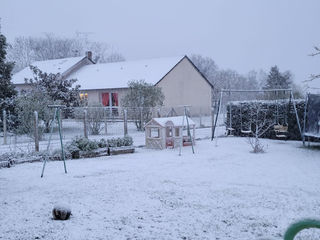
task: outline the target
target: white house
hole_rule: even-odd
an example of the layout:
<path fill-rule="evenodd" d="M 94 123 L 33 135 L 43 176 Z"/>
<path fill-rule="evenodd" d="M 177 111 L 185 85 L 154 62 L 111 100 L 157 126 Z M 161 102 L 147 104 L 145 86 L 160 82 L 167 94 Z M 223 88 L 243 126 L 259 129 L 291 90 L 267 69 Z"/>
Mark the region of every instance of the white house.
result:
<path fill-rule="evenodd" d="M 182 105 L 202 106 L 203 113 L 210 114 L 212 106 L 212 92 L 213 86 L 203 75 L 187 56 L 169 57 L 138 60 L 112 63 L 98 64 L 94 64 L 91 59 L 91 52 L 88 52 L 87 57 L 70 58 L 36 62 L 31 65 L 36 66 L 42 71 L 48 73 L 56 73 L 60 72 L 63 79 L 77 79 L 77 84 L 81 85 L 81 96 L 91 102 L 100 102 L 111 111 L 116 108 L 120 107 L 120 100 L 125 94 L 128 88 L 127 83 L 132 80 L 145 80 L 145 82 L 153 84 L 161 88 L 165 96 L 164 105 L 170 107 Z M 19 91 L 30 86 L 25 84 L 24 79 L 33 77 L 29 66 L 13 76 L 12 81 L 16 86 Z"/>

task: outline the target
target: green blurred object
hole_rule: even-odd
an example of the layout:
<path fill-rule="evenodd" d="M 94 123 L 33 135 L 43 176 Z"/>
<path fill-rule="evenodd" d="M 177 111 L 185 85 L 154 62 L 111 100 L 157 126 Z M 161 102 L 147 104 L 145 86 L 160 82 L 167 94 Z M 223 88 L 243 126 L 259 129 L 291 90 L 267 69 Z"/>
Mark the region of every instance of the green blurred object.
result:
<path fill-rule="evenodd" d="M 307 218 L 298 221 L 290 225 L 288 229 L 286 231 L 284 236 L 284 240 L 293 240 L 296 235 L 301 231 L 305 229 L 314 228 L 319 228 L 320 230 L 320 219 L 317 219 Z"/>
<path fill-rule="evenodd" d="M 51 123 L 51 130 L 49 139 L 48 143 L 46 156 L 45 158 L 43 167 L 41 177 L 42 179 L 44 172 L 46 163 L 49 152 L 49 150 L 53 128 L 55 119 L 57 119 L 58 123 L 59 132 L 60 140 L 61 145 L 62 157 L 64 164 L 65 173 L 67 173 L 66 165 L 65 160 L 65 156 L 63 148 L 63 146 L 60 123 L 60 117 L 59 113 L 61 108 L 65 108 L 67 106 L 63 105 L 48 105 L 49 108 L 55 108 L 55 112 L 54 115 L 53 120 Z"/>

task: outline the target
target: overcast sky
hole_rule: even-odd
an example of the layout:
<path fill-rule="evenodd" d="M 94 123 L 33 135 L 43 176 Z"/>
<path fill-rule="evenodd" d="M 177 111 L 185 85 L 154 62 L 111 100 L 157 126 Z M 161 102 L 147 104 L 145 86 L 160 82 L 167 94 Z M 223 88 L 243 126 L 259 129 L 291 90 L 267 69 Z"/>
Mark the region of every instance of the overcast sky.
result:
<path fill-rule="evenodd" d="M 263 69 L 268 73 L 271 67 L 277 65 L 282 73 L 288 69 L 294 74 L 296 83 L 309 78 L 311 74 L 320 74 L 320 55 L 313 57 L 307 56 L 314 51 L 314 46 L 320 47 L 320 0 L 182 0 L 46 0 L 0 0 L 1 31 L 7 38 L 8 42 L 12 42 L 16 36 L 43 36 L 43 33 L 53 33 L 59 37 L 75 37 L 77 31 L 93 33 L 88 35 L 89 40 L 108 43 L 114 50 L 123 54 L 127 60 L 181 55 L 200 54 L 204 57 L 210 57 L 216 62 L 220 69 L 233 69 L 243 75 L 251 70 Z"/>

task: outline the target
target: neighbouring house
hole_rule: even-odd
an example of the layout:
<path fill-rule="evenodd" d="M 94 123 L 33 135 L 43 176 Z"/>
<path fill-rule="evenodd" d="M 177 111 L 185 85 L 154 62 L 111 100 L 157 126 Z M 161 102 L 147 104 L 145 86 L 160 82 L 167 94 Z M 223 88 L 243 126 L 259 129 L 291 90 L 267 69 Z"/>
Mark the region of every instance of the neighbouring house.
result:
<path fill-rule="evenodd" d="M 182 146 L 188 146 L 195 145 L 195 129 L 196 123 L 190 119 L 183 116 L 177 116 L 179 117 L 158 118 L 154 118 L 148 122 L 145 126 L 145 136 L 146 148 L 155 149 L 176 148 L 180 147 L 182 142 Z M 189 132 L 187 127 L 189 123 Z"/>
<path fill-rule="evenodd" d="M 183 105 L 201 106 L 204 114 L 210 114 L 212 106 L 212 94 L 213 86 L 204 76 L 187 56 L 156 58 L 132 61 L 98 64 L 93 64 L 90 51 L 86 57 L 73 58 L 36 62 L 32 64 L 44 72 L 51 73 L 61 72 L 64 79 L 78 79 L 77 84 L 81 85 L 81 97 L 90 102 L 97 102 L 101 103 L 112 112 L 118 112 L 120 105 L 120 100 L 125 94 L 128 88 L 128 81 L 135 80 L 143 80 L 156 86 L 161 87 L 165 96 L 164 105 L 168 107 L 175 107 Z M 18 90 L 29 87 L 24 82 L 24 78 L 30 78 L 32 75 L 30 68 L 27 68 L 13 76 L 12 81 L 16 86 Z"/>
<path fill-rule="evenodd" d="M 77 71 L 86 65 L 95 64 L 92 60 L 92 52 L 87 52 L 85 57 L 78 57 L 70 58 L 58 59 L 43 61 L 38 61 L 31 64 L 33 66 L 35 66 L 43 72 L 56 74 L 60 73 L 62 79 L 68 79 L 70 75 Z M 12 83 L 16 86 L 16 90 L 19 92 L 22 90 L 30 89 L 30 85 L 25 83 L 25 78 L 29 79 L 34 77 L 30 67 L 23 68 L 24 69 L 12 76 Z"/>

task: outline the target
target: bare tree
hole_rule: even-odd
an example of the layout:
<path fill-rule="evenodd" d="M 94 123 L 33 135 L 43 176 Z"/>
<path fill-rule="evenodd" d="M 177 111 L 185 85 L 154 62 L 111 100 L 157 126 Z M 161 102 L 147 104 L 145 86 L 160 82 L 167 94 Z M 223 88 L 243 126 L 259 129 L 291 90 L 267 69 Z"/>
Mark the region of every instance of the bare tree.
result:
<path fill-rule="evenodd" d="M 260 137 L 264 135 L 270 128 L 274 126 L 274 121 L 270 120 L 271 119 L 267 117 L 268 112 L 262 102 L 255 101 L 257 102 L 251 102 L 251 122 L 252 126 L 250 126 L 252 138 L 250 135 L 247 140 L 247 141 L 251 146 L 253 150 L 253 153 L 264 153 L 266 149 L 266 148 L 260 141 Z"/>
<path fill-rule="evenodd" d="M 18 72 L 26 67 L 30 66 L 34 62 L 55 59 L 75 57 L 80 56 L 84 56 L 86 51 L 90 51 L 93 52 L 93 58 L 94 62 L 99 63 L 125 61 L 124 55 L 113 51 L 109 54 L 109 46 L 105 43 L 89 41 L 86 37 L 63 38 L 57 37 L 51 33 L 45 33 L 43 37 L 16 37 L 10 49 L 8 49 L 8 59 L 16 63 L 13 73 Z"/>
<path fill-rule="evenodd" d="M 215 91 L 219 92 L 223 89 L 246 89 L 247 82 L 247 78 L 243 75 L 240 74 L 234 70 L 228 69 L 226 70 L 220 70 L 217 75 L 215 81 Z M 234 93 L 229 99 L 228 97 L 228 101 L 233 100 L 242 100 L 244 96 L 240 93 Z"/>
<path fill-rule="evenodd" d="M 246 81 L 244 88 L 244 89 L 253 90 L 261 89 L 266 83 L 267 75 L 267 73 L 262 70 L 256 71 L 257 70 L 254 70 L 250 71 L 245 75 Z"/>
<path fill-rule="evenodd" d="M 309 79 L 310 80 L 306 80 L 303 82 L 310 82 L 314 80 L 315 79 L 316 79 L 320 78 L 320 74 L 314 75 L 312 73 Z M 311 57 L 318 55 L 320 55 L 320 48 L 319 48 L 315 46 L 314 47 L 316 51 L 315 53 L 312 53 L 308 56 L 313 56 Z"/>
<path fill-rule="evenodd" d="M 10 49 L 8 49 L 8 59 L 10 59 L 15 62 L 15 66 L 13 70 L 13 73 L 15 73 L 30 65 L 33 62 L 37 60 L 35 60 L 34 49 L 35 44 L 34 42 L 34 38 L 30 37 L 23 37 L 19 36 L 21 37 L 16 37 L 13 44 L 12 44 Z"/>
<path fill-rule="evenodd" d="M 198 54 L 192 54 L 190 58 L 191 60 L 197 67 L 204 76 L 211 82 L 214 87 L 213 98 L 216 102 L 219 97 L 219 94 L 222 89 L 259 89 L 262 84 L 262 78 L 264 81 L 267 75 L 261 69 L 259 72 L 251 71 L 245 75 L 239 74 L 237 71 L 229 69 L 224 70 L 220 70 L 214 60 L 208 57 L 203 57 Z M 237 99 L 242 96 L 238 92 L 238 96 L 233 96 Z"/>
<path fill-rule="evenodd" d="M 75 56 L 75 52 L 72 52 L 74 41 L 73 39 L 67 38 L 60 38 L 50 33 L 45 33 L 43 38 L 35 38 L 35 46 L 34 52 L 36 60 L 36 61 L 40 61 L 54 59 L 66 58 Z"/>
<path fill-rule="evenodd" d="M 213 100 L 217 101 L 221 88 L 220 86 L 220 82 L 217 77 L 219 74 L 219 69 L 217 65 L 214 60 L 208 57 L 203 57 L 202 55 L 198 54 L 191 54 L 190 59 L 211 84 L 214 86 L 213 95 Z"/>
<path fill-rule="evenodd" d="M 197 67 L 204 76 L 213 84 L 214 84 L 214 80 L 217 74 L 219 69 L 214 60 L 208 57 L 203 57 L 199 54 L 192 54 L 190 58 L 191 60 Z"/>
<path fill-rule="evenodd" d="M 109 54 L 105 60 L 106 63 L 119 62 L 121 62 L 126 61 L 125 57 L 120 53 L 116 52 L 112 52 L 110 55 Z"/>
<path fill-rule="evenodd" d="M 16 37 L 13 44 L 8 52 L 8 58 L 16 63 L 14 70 L 15 73 L 31 65 L 33 62 L 47 60 L 64 58 L 73 57 L 77 56 L 77 52 L 73 50 L 77 47 L 75 45 L 77 44 L 76 39 L 60 38 L 57 37 L 52 34 L 47 33 L 42 37 Z"/>

